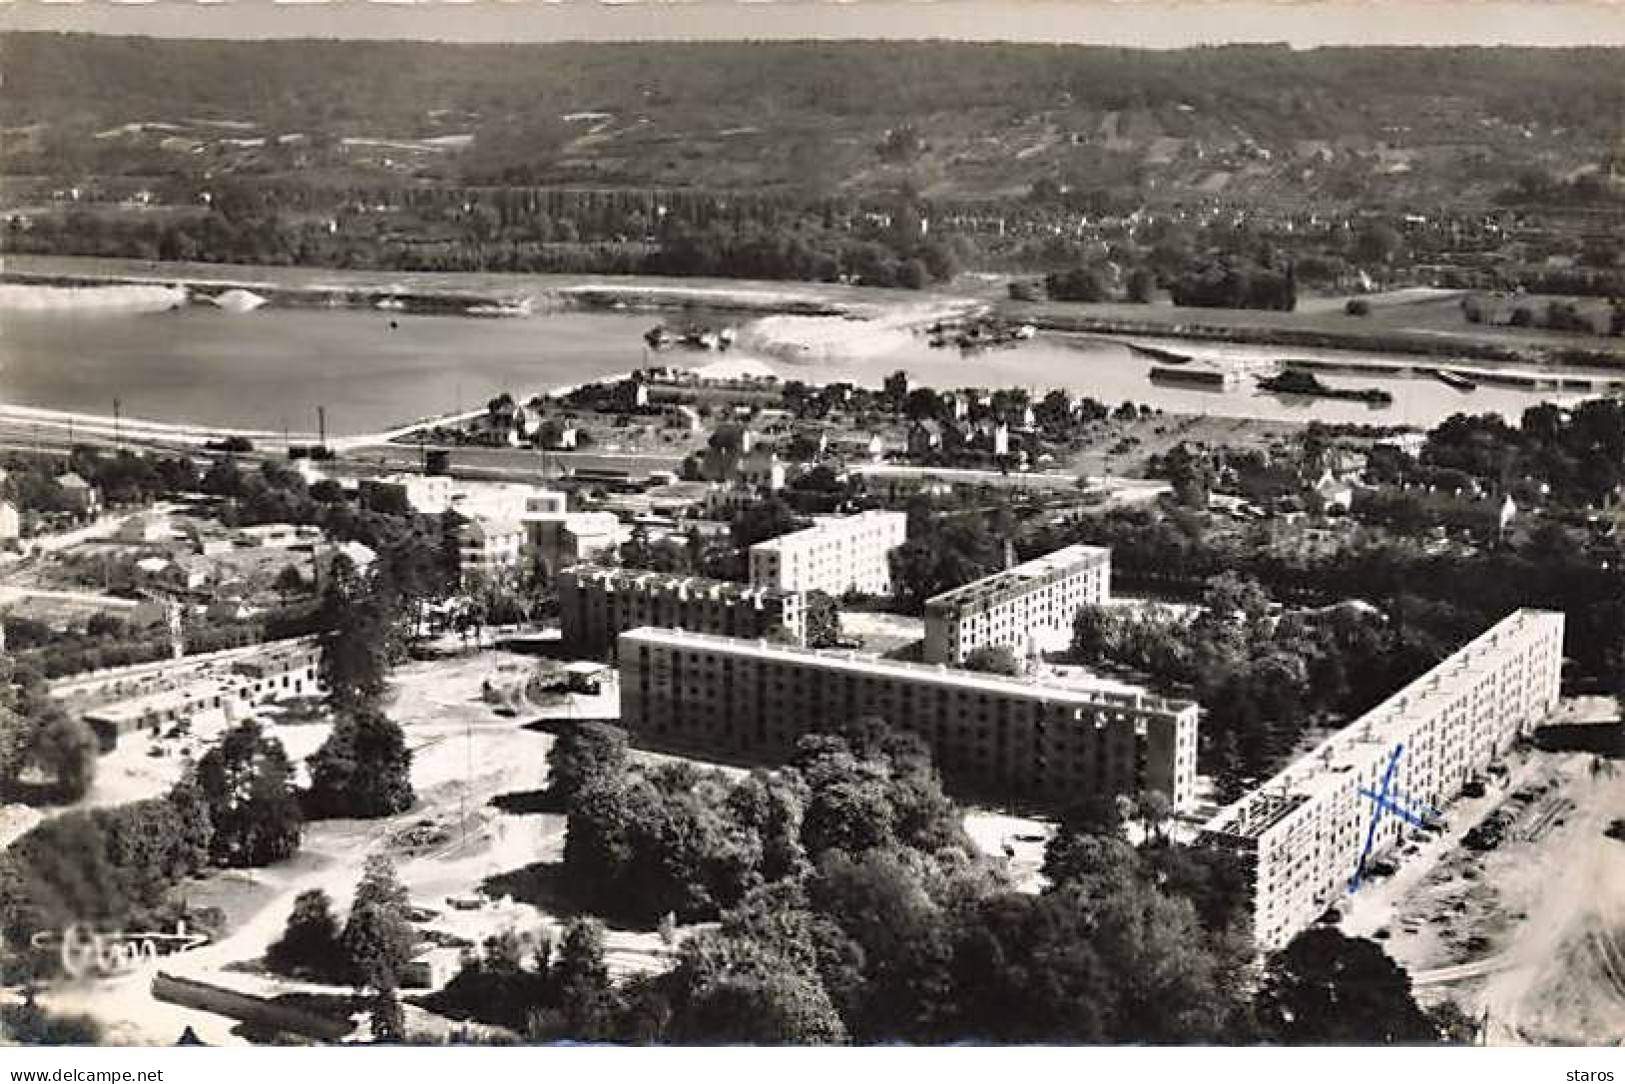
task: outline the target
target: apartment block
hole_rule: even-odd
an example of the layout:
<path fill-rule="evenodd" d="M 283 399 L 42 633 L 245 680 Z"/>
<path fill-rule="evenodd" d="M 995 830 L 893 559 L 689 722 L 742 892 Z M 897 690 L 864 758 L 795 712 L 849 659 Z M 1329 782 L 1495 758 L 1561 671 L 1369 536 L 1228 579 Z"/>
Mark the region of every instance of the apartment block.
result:
<path fill-rule="evenodd" d="M 83 719 L 96 731 L 105 750 L 114 747 L 122 734 L 154 727 L 167 727 L 183 721 L 204 725 L 230 724 L 253 715 L 255 706 L 320 695 L 325 691 L 320 679 L 320 653 L 313 640 L 270 644 L 248 656 L 232 653 L 232 658 L 189 667 L 144 668 L 152 677 L 132 683 L 133 695 L 99 704 L 84 711 Z"/>
<path fill-rule="evenodd" d="M 364 503 L 388 506 L 402 504 L 419 514 L 440 514 L 450 509 L 453 493 L 453 479 L 442 475 L 396 473 L 374 478 L 362 478 L 357 481 L 357 489 Z"/>
<path fill-rule="evenodd" d="M 926 740 L 949 784 L 960 791 L 1019 802 L 1063 807 L 1089 795 L 1161 790 L 1182 808 L 1194 799 L 1198 707 L 1121 685 L 1056 686 L 936 666 L 666 629 L 642 628 L 621 633 L 619 647 L 623 724 L 649 742 L 710 755 L 775 762 L 789 759 L 803 733 L 835 728 L 864 715 L 875 715 Z"/>
<path fill-rule="evenodd" d="M 1078 608 L 1108 600 L 1110 592 L 1110 549 L 1084 545 L 1073 545 L 932 597 L 926 601 L 924 657 L 928 662 L 958 665 L 975 649 L 986 646 L 1008 646 L 1022 656 L 1037 653 L 1048 643 L 1067 640 Z"/>
<path fill-rule="evenodd" d="M 751 584 L 761 588 L 804 592 L 820 590 L 837 597 L 852 592 L 873 595 L 889 595 L 892 589 L 889 562 L 890 552 L 905 542 L 908 522 L 905 512 L 868 511 L 860 514 L 822 518 L 812 527 L 752 545 L 749 556 Z"/>
<path fill-rule="evenodd" d="M 473 519 L 461 524 L 458 529 L 459 570 L 465 581 L 472 575 L 495 581 L 520 569 L 525 549 L 526 534 L 522 526 L 512 521 Z"/>
<path fill-rule="evenodd" d="M 1201 832 L 1199 844 L 1236 857 L 1252 884 L 1253 935 L 1261 950 L 1281 947 L 1357 886 L 1357 875 L 1371 859 L 1394 852 L 1414 828 L 1385 804 L 1377 817 L 1379 796 L 1412 814 L 1445 809 L 1465 785 L 1558 706 L 1565 616 L 1556 612 L 1519 609 L 1434 668 L 1326 740 L 1320 746 L 1211 819 Z"/>
<path fill-rule="evenodd" d="M 520 520 L 529 550 L 550 576 L 577 564 L 601 560 L 613 554 L 626 533 L 614 513 L 592 511 L 588 512 L 529 512 Z"/>
<path fill-rule="evenodd" d="M 629 629 L 654 626 L 751 639 L 772 638 L 796 644 L 805 642 L 804 600 L 800 594 L 699 577 L 587 565 L 568 568 L 557 577 L 563 643 L 576 654 L 599 655 L 614 651 L 617 635 Z"/>

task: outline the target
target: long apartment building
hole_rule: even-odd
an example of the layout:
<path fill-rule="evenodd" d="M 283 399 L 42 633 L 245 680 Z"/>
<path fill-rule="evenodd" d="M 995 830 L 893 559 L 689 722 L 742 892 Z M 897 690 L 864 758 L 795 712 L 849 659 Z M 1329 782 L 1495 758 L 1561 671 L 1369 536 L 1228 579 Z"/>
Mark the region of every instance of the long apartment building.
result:
<path fill-rule="evenodd" d="M 1555 612 L 1519 609 L 1452 655 L 1445 661 L 1327 739 L 1320 746 L 1211 819 L 1199 835 L 1200 844 L 1237 857 L 1251 879 L 1254 942 L 1264 951 L 1281 947 L 1357 886 L 1357 874 L 1370 859 L 1394 850 L 1407 830 L 1407 822 L 1385 805 L 1371 835 L 1377 795 L 1414 814 L 1440 810 L 1459 795 L 1464 785 L 1555 709 L 1558 698 L 1565 616 Z"/>
<path fill-rule="evenodd" d="M 320 650 L 312 639 L 263 644 L 252 653 L 231 652 L 209 657 L 203 664 L 168 664 L 161 668 L 144 668 L 127 683 L 116 681 L 97 690 L 104 695 L 126 690 L 130 694 L 84 709 L 82 718 L 97 732 L 105 749 L 113 747 L 121 734 L 155 726 L 165 726 L 182 721 L 231 722 L 250 716 L 257 705 L 321 695 L 324 690 L 320 677 Z"/>
<path fill-rule="evenodd" d="M 1067 547 L 929 598 L 925 605 L 924 658 L 929 662 L 957 665 L 976 649 L 986 646 L 1008 646 L 1019 654 L 1033 654 L 1052 638 L 1068 635 L 1079 607 L 1106 601 L 1110 593 L 1110 549 L 1079 544 Z"/>
<path fill-rule="evenodd" d="M 907 517 L 903 512 L 869 511 L 858 514 L 820 519 L 815 526 L 752 545 L 749 554 L 750 581 L 755 587 L 800 592 L 820 590 L 838 598 L 851 591 L 871 595 L 886 595 L 892 593 L 889 554 L 906 541 Z"/>
<path fill-rule="evenodd" d="M 1163 699 L 1132 687 L 1106 684 L 1063 687 L 936 666 L 658 628 L 641 628 L 622 633 L 618 642 L 623 724 L 649 742 L 714 755 L 773 761 L 789 759 L 803 733 L 837 727 L 865 715 L 875 715 L 926 740 L 950 785 L 971 793 L 1059 807 L 1087 795 L 1162 791 L 1183 808 L 1195 797 L 1197 706 L 1191 702 Z"/>
<path fill-rule="evenodd" d="M 591 656 L 614 652 L 617 634 L 636 627 L 657 626 L 749 639 L 773 638 L 796 644 L 805 643 L 804 599 L 800 593 L 755 587 L 735 582 L 638 570 L 581 565 L 564 570 L 557 578 L 563 643 L 574 652 Z"/>

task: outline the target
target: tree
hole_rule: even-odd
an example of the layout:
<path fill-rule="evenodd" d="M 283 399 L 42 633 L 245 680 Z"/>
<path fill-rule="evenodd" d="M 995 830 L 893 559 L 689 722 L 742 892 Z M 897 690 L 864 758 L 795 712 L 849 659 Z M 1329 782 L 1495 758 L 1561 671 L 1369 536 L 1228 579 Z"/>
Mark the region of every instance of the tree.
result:
<path fill-rule="evenodd" d="M 297 850 L 302 836 L 302 818 L 291 780 L 291 769 L 280 741 L 264 735 L 257 720 L 248 720 L 231 729 L 198 761 L 197 784 L 209 812 L 209 821 L 213 828 L 210 849 L 211 859 L 218 864 L 231 867 L 267 865 L 288 858 Z"/>
<path fill-rule="evenodd" d="M 920 613 L 927 598 L 984 576 L 998 567 L 1002 557 L 998 544 L 982 525 L 965 517 L 939 520 L 928 537 L 913 534 L 904 544 L 891 552 L 889 560 L 894 593 L 900 606 L 908 613 Z"/>
<path fill-rule="evenodd" d="M 27 1046 L 96 1046 L 102 1038 L 102 1027 L 94 1018 L 83 1015 L 66 1015 L 49 1012 L 37 1004 L 34 988 L 28 985 L 23 992 L 23 1000 L 17 1004 L 0 1007 L 0 1034 L 7 1042 Z"/>
<path fill-rule="evenodd" d="M 847 1029 L 818 976 L 798 972 L 781 961 L 757 961 L 746 955 L 745 961 L 730 961 L 737 970 L 686 978 L 684 1010 L 674 1023 L 672 1038 L 678 1042 L 714 1045 L 748 1044 L 798 1046 L 840 1044 L 847 1041 Z"/>
<path fill-rule="evenodd" d="M 266 963 L 273 971 L 293 977 L 310 977 L 318 980 L 337 981 L 348 977 L 350 970 L 341 938 L 341 932 L 327 893 L 320 889 L 311 889 L 297 895 L 282 936 L 270 945 L 266 954 Z"/>
<path fill-rule="evenodd" d="M 1151 790 L 1139 794 L 1135 800 L 1135 810 L 1148 837 L 1152 836 L 1162 838 L 1174 811 L 1172 803 L 1166 794 L 1159 790 Z"/>
<path fill-rule="evenodd" d="M 275 579 L 273 587 L 286 602 L 302 594 L 308 587 L 307 581 L 296 566 L 290 564 L 284 567 Z"/>
<path fill-rule="evenodd" d="M 627 763 L 627 736 L 625 731 L 605 723 L 585 722 L 566 729 L 556 740 L 547 755 L 549 771 L 549 789 L 551 796 L 565 808 L 569 808 L 578 795 L 589 788 L 613 781 L 625 772 Z"/>
<path fill-rule="evenodd" d="M 1439 1031 L 1413 999 L 1409 975 L 1372 940 L 1348 937 L 1333 927 L 1315 925 L 1267 960 L 1256 1002 L 1257 1016 L 1267 1038 L 1290 1045 L 1326 1045 L 1339 1044 L 1386 1045 L 1435 1041 Z"/>
<path fill-rule="evenodd" d="M 100 749 L 100 743 L 94 731 L 82 720 L 53 707 L 39 725 L 32 742 L 31 760 L 54 779 L 57 799 L 67 802 L 77 801 L 87 793 L 95 777 Z"/>
<path fill-rule="evenodd" d="M 736 549 L 744 549 L 755 544 L 793 531 L 799 525 L 792 508 L 781 498 L 775 495 L 746 506 L 736 513 L 730 524 L 731 538 Z"/>
<path fill-rule="evenodd" d="M 411 780 L 412 755 L 400 725 L 377 711 L 363 710 L 354 715 L 340 716 L 323 745 L 307 761 L 311 782 L 307 798 L 308 808 L 316 817 L 382 817 L 408 811 L 416 800 Z"/>
<path fill-rule="evenodd" d="M 1402 242 L 1400 234 L 1388 223 L 1378 220 L 1366 222 L 1355 239 L 1354 258 L 1365 265 L 1382 265 L 1391 262 L 1399 252 Z"/>
<path fill-rule="evenodd" d="M 367 857 L 341 941 L 344 952 L 352 964 L 358 984 L 379 992 L 398 989 L 403 970 L 412 957 L 416 936 L 406 917 L 407 891 L 397 878 L 393 865 L 386 855 L 375 854 Z"/>
<path fill-rule="evenodd" d="M 1061 301 L 1098 302 L 1108 300 L 1109 292 L 1104 276 L 1094 268 L 1078 267 L 1065 272 L 1051 273 L 1045 277 L 1046 292 L 1051 299 Z"/>
<path fill-rule="evenodd" d="M 895 812 L 886 792 L 885 781 L 874 771 L 816 786 L 806 808 L 802 828 L 802 842 L 807 854 L 816 857 L 827 850 L 836 849 L 852 854 L 887 845 L 895 839 Z"/>
<path fill-rule="evenodd" d="M 382 591 L 372 590 L 360 579 L 348 557 L 340 553 L 332 559 L 317 618 L 321 648 L 320 670 L 332 707 L 343 714 L 376 709 L 387 691 L 389 669 L 396 631 L 388 600 Z"/>
<path fill-rule="evenodd" d="M 1001 644 L 981 645 L 966 655 L 961 666 L 967 670 L 1006 676 L 1018 676 L 1022 670 L 1021 661 L 1011 647 Z"/>
<path fill-rule="evenodd" d="M 374 1043 L 400 1043 L 406 1040 L 404 1013 L 395 987 L 385 987 L 376 990 L 369 1002 L 370 1016 L 369 1030 Z"/>
<path fill-rule="evenodd" d="M 1077 825 L 1063 824 L 1046 846 L 1042 873 L 1053 889 L 1069 886 L 1081 888 L 1090 896 L 1104 896 L 1123 890 L 1139 873 L 1139 861 L 1131 845 L 1118 836 L 1094 834 Z"/>
<path fill-rule="evenodd" d="M 1459 1003 L 1453 1000 L 1445 1000 L 1425 1011 L 1437 1033 L 1440 1042 L 1451 1045 L 1472 1045 L 1478 1038 L 1482 1027 L 1481 1022 L 1463 1009 Z"/>
<path fill-rule="evenodd" d="M 1126 299 L 1131 302 L 1138 303 L 1150 303 L 1154 298 L 1156 282 L 1154 274 L 1148 269 L 1142 267 L 1134 269 L 1129 275 L 1126 284 Z"/>
<path fill-rule="evenodd" d="M 614 991 L 604 956 L 603 927 L 594 919 L 578 918 L 571 921 L 566 928 L 551 969 L 565 1026 L 570 1036 L 582 1040 L 598 1040 L 610 1037 L 615 1005 Z"/>
<path fill-rule="evenodd" d="M 825 591 L 813 590 L 805 594 L 805 618 L 806 646 L 817 648 L 831 647 L 840 643 L 842 638 L 839 607 L 837 601 Z"/>

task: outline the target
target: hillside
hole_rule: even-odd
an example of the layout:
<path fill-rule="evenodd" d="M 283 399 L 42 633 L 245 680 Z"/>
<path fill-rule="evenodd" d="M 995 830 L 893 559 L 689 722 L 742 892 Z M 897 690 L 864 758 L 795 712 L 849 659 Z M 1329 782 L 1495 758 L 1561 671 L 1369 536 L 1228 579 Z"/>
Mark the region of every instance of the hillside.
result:
<path fill-rule="evenodd" d="M 1620 140 L 1625 104 L 1625 49 L 1320 49 L 1250 46 L 1155 52 L 1093 47 L 927 43 L 449 45 L 424 43 L 175 41 L 50 34 L 0 36 L 7 91 L 0 100 L 5 172 L 48 177 L 195 175 L 203 170 L 343 183 L 401 177 L 433 182 L 878 194 L 906 185 L 928 197 L 961 200 L 1006 198 L 1040 188 L 1128 193 L 1151 202 L 1212 198 L 1279 203 L 1444 204 L 1488 198 L 1529 174 L 1568 180 L 1596 170 Z"/>

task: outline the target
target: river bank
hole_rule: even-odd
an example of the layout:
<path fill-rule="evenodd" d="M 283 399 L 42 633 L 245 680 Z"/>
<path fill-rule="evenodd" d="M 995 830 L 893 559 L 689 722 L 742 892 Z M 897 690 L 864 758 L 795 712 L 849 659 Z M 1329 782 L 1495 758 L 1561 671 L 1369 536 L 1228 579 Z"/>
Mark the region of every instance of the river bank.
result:
<path fill-rule="evenodd" d="M 1236 310 L 1188 310 L 1165 306 L 1081 305 L 1035 302 L 995 303 L 994 311 L 1008 320 L 1029 323 L 1044 331 L 1127 338 L 1155 338 L 1195 342 L 1405 355 L 1441 361 L 1461 359 L 1490 363 L 1625 370 L 1625 340 L 1570 336 L 1566 338 L 1519 336 L 1492 327 L 1458 331 L 1396 326 L 1327 326 L 1345 319 L 1324 313 L 1271 313 Z"/>
<path fill-rule="evenodd" d="M 0 283 L 66 289 L 115 286 L 187 290 L 194 302 L 207 303 L 233 289 L 264 297 L 268 307 L 317 309 L 354 308 L 428 315 L 488 317 L 542 315 L 569 310 L 631 312 L 696 311 L 761 315 L 871 317 L 901 304 L 920 305 L 923 299 L 940 300 L 956 311 L 974 302 L 912 291 L 823 283 L 478 272 L 429 273 L 160 262 L 63 256 L 11 255 L 0 264 Z"/>

